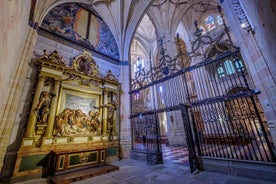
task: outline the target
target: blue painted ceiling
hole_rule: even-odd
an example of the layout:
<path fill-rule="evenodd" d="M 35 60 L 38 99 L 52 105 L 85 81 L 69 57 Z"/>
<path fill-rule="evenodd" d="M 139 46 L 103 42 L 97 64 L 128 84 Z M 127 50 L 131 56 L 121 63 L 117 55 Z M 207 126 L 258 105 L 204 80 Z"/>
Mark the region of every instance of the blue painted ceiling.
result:
<path fill-rule="evenodd" d="M 70 3 L 66 3 L 55 7 L 46 15 L 42 23 L 41 27 L 52 33 L 68 40 L 72 41 L 85 47 L 96 51 L 102 54 L 110 57 L 114 59 L 119 60 L 119 54 L 118 47 L 115 40 L 113 35 L 106 24 L 90 6 L 84 4 Z M 90 19 L 96 20 L 92 26 L 88 20 L 87 25 L 82 23 L 83 26 L 82 30 L 87 30 L 86 36 L 81 35 L 78 31 L 79 12 L 85 11 L 86 15 L 90 14 Z M 95 39 L 93 41 L 89 39 L 87 35 L 91 33 L 90 29 L 94 30 L 93 34 Z"/>

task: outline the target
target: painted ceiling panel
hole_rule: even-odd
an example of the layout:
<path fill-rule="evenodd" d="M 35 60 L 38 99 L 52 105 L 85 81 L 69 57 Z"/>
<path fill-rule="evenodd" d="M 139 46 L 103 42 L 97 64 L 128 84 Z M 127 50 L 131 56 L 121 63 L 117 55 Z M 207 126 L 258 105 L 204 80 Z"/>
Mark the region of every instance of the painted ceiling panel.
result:
<path fill-rule="evenodd" d="M 94 10 L 86 5 L 82 4 L 70 3 L 66 3 L 58 6 L 52 9 L 45 17 L 42 23 L 41 27 L 49 31 L 54 34 L 72 41 L 93 50 L 108 56 L 117 60 L 119 59 L 119 54 L 118 47 L 114 38 L 111 32 L 104 21 L 100 18 Z"/>

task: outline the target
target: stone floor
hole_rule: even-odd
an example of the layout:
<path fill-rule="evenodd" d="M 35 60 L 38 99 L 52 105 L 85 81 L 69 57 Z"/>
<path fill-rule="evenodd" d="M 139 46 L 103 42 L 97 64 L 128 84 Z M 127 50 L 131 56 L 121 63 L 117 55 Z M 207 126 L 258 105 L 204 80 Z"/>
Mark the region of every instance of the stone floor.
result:
<path fill-rule="evenodd" d="M 146 162 L 139 161 L 127 159 L 113 163 L 121 168 L 117 171 L 116 171 L 84 180 L 74 182 L 74 184 L 275 184 L 275 182 L 270 181 L 251 178 L 241 177 L 230 175 L 211 172 L 202 171 L 195 174 L 191 174 L 188 166 L 177 164 L 165 164 L 155 165 L 151 166 L 146 164 Z M 36 179 L 17 183 L 18 184 L 44 184 L 51 183 L 45 178 L 40 179 Z"/>
<path fill-rule="evenodd" d="M 171 146 L 162 145 L 162 154 L 163 162 L 167 164 L 171 164 L 175 163 L 176 164 L 180 164 L 188 166 L 189 164 L 189 157 L 188 149 L 187 147 Z"/>

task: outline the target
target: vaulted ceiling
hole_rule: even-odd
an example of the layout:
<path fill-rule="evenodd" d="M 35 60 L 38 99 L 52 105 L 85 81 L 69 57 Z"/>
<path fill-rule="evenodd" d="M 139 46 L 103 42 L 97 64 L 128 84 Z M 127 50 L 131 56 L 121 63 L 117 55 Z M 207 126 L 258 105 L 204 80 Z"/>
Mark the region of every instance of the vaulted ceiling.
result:
<path fill-rule="evenodd" d="M 154 39 L 154 30 L 156 30 L 156 34 L 157 38 L 169 35 L 171 36 L 175 35 L 178 26 L 181 21 L 184 22 L 184 26 L 191 26 L 193 23 L 193 18 L 199 18 L 194 15 L 195 13 L 199 15 L 204 13 L 205 10 L 217 4 L 217 0 L 37 0 L 34 15 L 34 21 L 41 25 L 44 18 L 51 9 L 61 4 L 70 2 L 83 3 L 92 6 L 93 8 L 104 21 L 111 31 L 117 43 L 120 55 L 120 61 L 127 61 L 129 57 L 129 51 L 132 40 L 136 31 L 146 39 Z M 140 23 L 146 13 L 147 13 L 148 17 L 146 16 L 141 25 Z M 193 13 L 186 13 L 193 9 Z M 137 29 L 139 25 L 140 25 L 138 31 Z M 155 29 L 152 26 L 153 25 Z"/>

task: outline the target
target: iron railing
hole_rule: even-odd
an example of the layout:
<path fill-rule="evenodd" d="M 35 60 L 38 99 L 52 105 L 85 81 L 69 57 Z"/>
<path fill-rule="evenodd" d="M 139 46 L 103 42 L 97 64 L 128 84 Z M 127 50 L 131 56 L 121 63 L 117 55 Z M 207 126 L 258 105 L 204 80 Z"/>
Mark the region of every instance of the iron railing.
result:
<path fill-rule="evenodd" d="M 176 57 L 172 58 L 165 54 L 163 46 L 161 44 L 161 58 L 159 64 L 148 71 L 144 69 L 137 71 L 135 77 L 132 81 L 130 96 L 132 100 L 131 111 L 132 133 L 134 134 L 133 141 L 133 150 L 141 151 L 145 151 L 150 154 L 155 153 L 160 154 L 160 141 L 158 121 L 155 117 L 158 112 L 178 110 L 186 108 L 188 113 L 183 113 L 183 121 L 185 125 L 189 122 L 189 126 L 185 126 L 186 136 L 190 148 L 189 151 L 193 158 L 190 163 L 194 162 L 193 150 L 196 151 L 197 156 L 203 156 L 230 159 L 275 162 L 275 150 L 265 117 L 257 95 L 261 92 L 255 87 L 238 48 L 233 46 L 227 29 L 225 27 L 225 31 L 220 33 L 215 39 L 207 35 L 195 34 L 198 36 L 192 44 L 192 52 L 185 55 L 183 55 L 179 45 L 179 53 Z M 140 131 L 151 131 L 150 136 L 158 135 L 152 139 L 145 140 L 148 147 L 141 149 L 136 134 L 137 127 Z M 209 52 L 202 55 L 204 59 L 198 60 L 198 52 L 199 48 L 209 48 Z M 230 45 L 223 41 L 226 34 L 229 37 Z M 192 141 L 189 137 L 189 134 L 193 136 Z M 179 37 L 176 42 L 179 44 Z"/>

